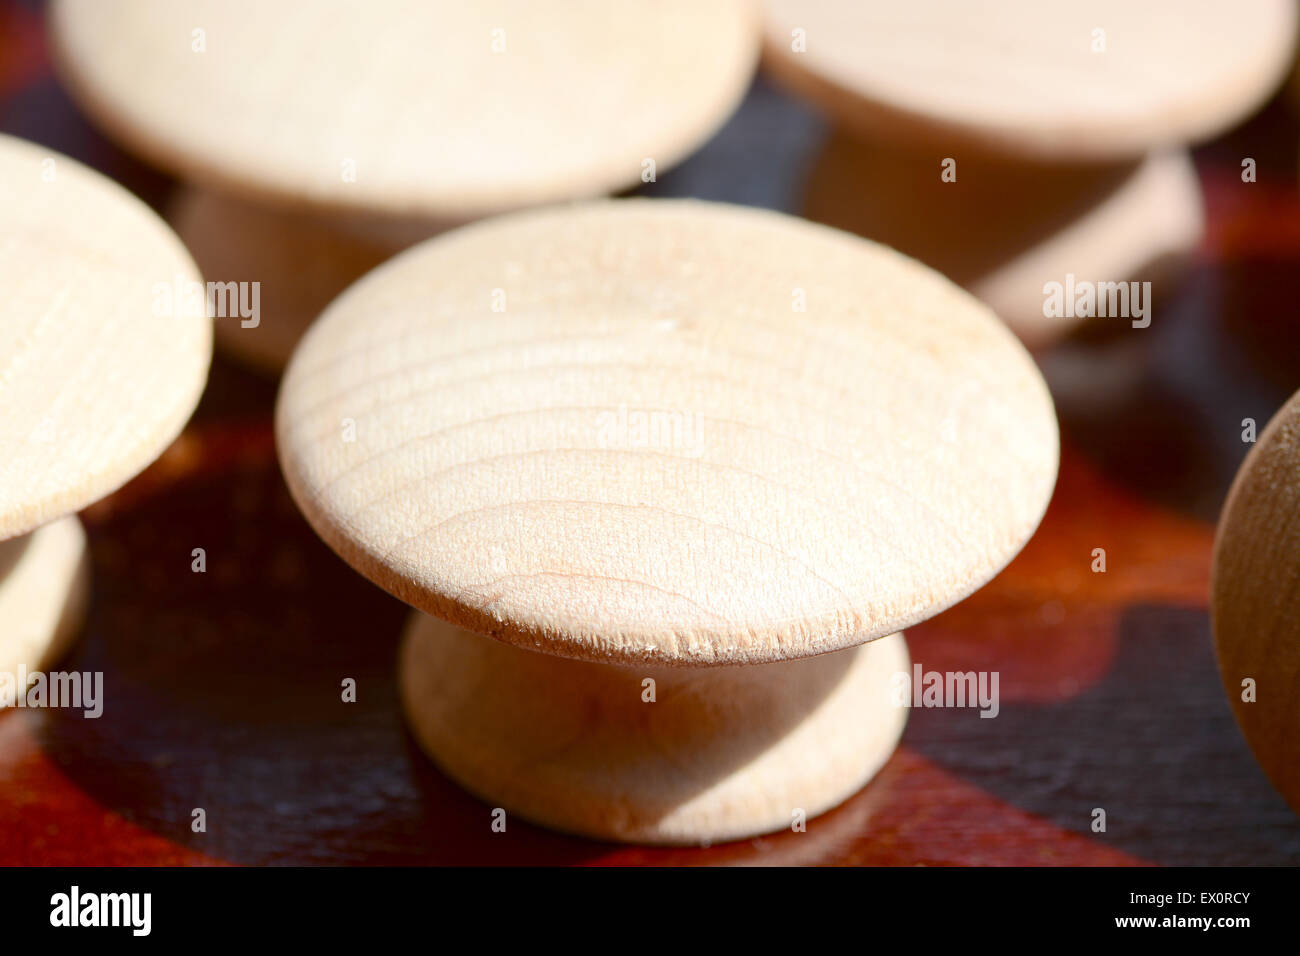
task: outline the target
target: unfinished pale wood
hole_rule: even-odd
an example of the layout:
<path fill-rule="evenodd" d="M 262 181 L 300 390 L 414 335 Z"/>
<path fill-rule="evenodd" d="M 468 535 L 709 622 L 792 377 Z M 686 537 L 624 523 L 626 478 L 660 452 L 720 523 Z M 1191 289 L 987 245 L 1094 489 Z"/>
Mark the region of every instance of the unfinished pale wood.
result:
<path fill-rule="evenodd" d="M 149 208 L 116 184 L 67 158 L 21 140 L 0 136 L 0 399 L 0 539 L 22 534 L 105 496 L 152 462 L 182 429 L 204 387 L 211 351 L 211 324 L 200 304 L 197 316 L 165 308 L 156 288 L 200 282 L 199 272 L 179 240 Z"/>
<path fill-rule="evenodd" d="M 1215 544 L 1212 584 L 1212 619 L 1221 674 L 1228 698 L 1257 760 L 1295 812 L 1300 813 L 1300 537 L 1300 391 L 1271 420 L 1239 470 L 1224 507 Z M 1242 700 L 1245 679 L 1254 681 L 1254 703 Z"/>
<path fill-rule="evenodd" d="M 1064 282 L 1067 273 L 1087 282 L 1151 281 L 1156 285 L 1197 249 L 1203 230 L 1204 214 L 1198 177 L 1185 151 L 1154 154 L 1132 164 L 1048 165 L 990 161 L 974 155 L 957 160 L 955 182 L 941 180 L 943 155 L 891 149 L 838 132 L 828 140 L 809 177 L 804 213 L 813 219 L 877 240 L 912 255 L 958 282 L 995 310 L 1027 345 L 1037 348 L 1049 344 L 1085 320 L 1073 316 L 1044 316 L 1045 282 Z M 1098 320 L 1122 326 L 1124 318 Z"/>
<path fill-rule="evenodd" d="M 291 493 L 320 535 L 361 573 L 417 608 L 510 642 L 576 658 L 697 664 L 782 660 L 830 651 L 899 630 L 962 599 L 999 571 L 1033 533 L 1054 485 L 1059 444 L 1050 396 L 1033 361 L 992 312 L 935 272 L 874 243 L 776 213 L 695 201 L 623 200 L 518 214 L 458 229 L 401 254 L 352 286 L 309 330 L 285 373 L 277 410 L 277 445 Z"/>
<path fill-rule="evenodd" d="M 20 671 L 46 670 L 57 661 L 68 648 L 79 631 L 83 620 L 89 591 L 89 562 L 84 531 L 75 515 L 51 523 L 27 535 L 0 541 L 0 564 L 6 568 L 0 575 L 0 672 L 16 680 Z"/>
<path fill-rule="evenodd" d="M 79 100 L 106 128 L 146 156 L 192 180 L 271 200 L 413 217 L 467 218 L 520 205 L 597 195 L 637 185 L 647 158 L 662 171 L 702 143 L 734 110 L 752 77 L 759 46 L 757 14 L 747 0 L 659 0 L 651 6 L 593 0 L 477 0 L 473 3 L 421 0 L 315 0 L 310 9 L 259 0 L 134 0 L 130 3 L 60 0 L 53 6 L 53 37 L 61 68 Z M 202 30 L 206 52 L 194 52 L 195 30 Z M 344 163 L 355 162 L 355 182 L 344 181 Z"/>
<path fill-rule="evenodd" d="M 1293 0 L 1090 0 L 1084 2 L 920 0 L 904 3 L 865 0 L 765 0 L 765 61 L 780 78 L 830 111 L 839 121 L 883 139 L 984 147 L 998 152 L 1065 161 L 1135 158 L 1153 149 L 1207 139 L 1242 119 L 1262 102 L 1286 75 L 1293 49 L 1297 17 Z M 806 53 L 792 50 L 795 29 L 804 30 Z M 1095 29 L 1104 30 L 1105 52 L 1093 52 Z"/>
<path fill-rule="evenodd" d="M 749 666 L 696 669 L 622 666 L 561 659 L 508 646 L 417 612 L 407 628 L 399 668 L 404 709 L 417 740 L 446 773 L 490 805 L 539 824 L 592 838 L 655 844 L 695 844 L 731 840 L 791 827 L 801 810 L 807 820 L 835 806 L 862 787 L 888 759 L 902 733 L 908 712 L 890 693 L 894 675 L 908 673 L 909 655 L 901 633 L 809 660 Z"/>
<path fill-rule="evenodd" d="M 296 214 L 249 203 L 208 190 L 183 187 L 169 211 L 169 220 L 196 259 L 204 275 L 215 281 L 260 281 L 260 316 L 256 326 L 246 326 L 240 316 L 217 317 L 213 323 L 217 347 L 263 370 L 279 374 L 304 331 L 337 294 L 362 275 L 404 247 L 400 241 L 383 241 L 373 235 L 360 235 L 318 217 Z"/>

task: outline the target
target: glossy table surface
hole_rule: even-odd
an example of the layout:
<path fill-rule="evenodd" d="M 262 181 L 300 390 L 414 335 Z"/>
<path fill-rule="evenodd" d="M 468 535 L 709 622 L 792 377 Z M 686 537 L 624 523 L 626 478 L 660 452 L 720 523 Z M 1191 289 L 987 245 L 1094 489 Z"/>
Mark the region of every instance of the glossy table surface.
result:
<path fill-rule="evenodd" d="M 315 537 L 288 499 L 275 459 L 271 420 L 276 385 L 218 355 L 201 408 L 180 440 L 145 474 L 84 514 L 93 552 L 94 596 L 85 635 L 62 669 L 104 671 L 106 706 L 98 721 L 60 710 L 0 713 L 0 864 L 706 864 L 1279 864 L 1300 862 L 1300 823 L 1266 781 L 1238 732 L 1219 684 L 1206 608 L 1214 519 L 1247 446 L 1240 438 L 1243 417 L 1263 424 L 1300 382 L 1300 193 L 1297 188 L 1298 117 L 1281 95 L 1257 119 L 1196 153 L 1210 219 L 1197 261 L 1156 307 L 1150 329 L 1090 332 L 1038 354 L 1061 416 L 1063 457 L 1056 495 L 1037 536 L 1005 572 L 967 602 L 908 632 L 913 658 L 928 670 L 997 670 L 1002 712 L 988 721 L 973 710 L 913 710 L 902 746 L 876 781 L 806 830 L 695 850 L 618 847 L 558 836 L 513 820 L 504 835 L 491 832 L 489 808 L 448 782 L 414 747 L 399 718 L 394 690 L 394 652 L 407 609 L 350 571 Z M 817 116 L 760 81 L 738 115 L 704 150 L 650 188 L 653 195 L 695 195 L 799 211 L 803 179 L 827 133 Z M 174 184 L 111 147 L 86 125 L 50 73 L 38 3 L 0 0 L 0 128 L 90 162 L 161 206 Z M 1241 183 L 1241 158 L 1257 159 L 1258 183 Z M 340 702 L 340 682 L 357 680 L 357 703 Z M 195 547 L 207 550 L 207 574 L 189 570 Z M 1094 548 L 1107 550 L 1107 572 L 1091 572 Z M 1094 807 L 1106 810 L 1107 832 L 1091 832 Z M 191 832 L 193 809 L 206 811 L 207 832 Z"/>

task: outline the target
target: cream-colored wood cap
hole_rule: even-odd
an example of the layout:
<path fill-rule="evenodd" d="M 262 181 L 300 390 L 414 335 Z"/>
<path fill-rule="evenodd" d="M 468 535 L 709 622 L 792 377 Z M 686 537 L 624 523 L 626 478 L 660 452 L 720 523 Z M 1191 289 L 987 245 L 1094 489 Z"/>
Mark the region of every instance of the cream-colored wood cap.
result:
<path fill-rule="evenodd" d="M 1212 618 L 1221 675 L 1229 701 L 1257 760 L 1293 809 L 1300 814 L 1300 545 L 1300 391 L 1268 423 L 1237 474 L 1220 518 L 1215 546 L 1212 582 Z"/>
<path fill-rule="evenodd" d="M 16 536 L 104 497 L 152 462 L 180 431 L 195 406 L 206 381 L 213 337 L 197 268 L 177 237 L 148 207 L 119 186 L 70 159 L 30 143 L 0 135 L 0 403 L 0 539 Z"/>
<path fill-rule="evenodd" d="M 893 633 L 962 599 L 999 571 L 1031 536 L 1052 492 L 1058 459 L 1057 427 L 1049 394 L 1032 359 L 991 311 L 935 272 L 874 243 L 773 212 L 693 201 L 622 200 L 516 214 L 458 229 L 407 251 L 370 273 L 331 305 L 305 336 L 286 371 L 277 407 L 277 445 L 290 490 L 316 531 L 362 574 L 419 609 L 516 644 L 576 658 L 697 664 L 771 661 L 809 656 Z"/>
<path fill-rule="evenodd" d="M 602 0 L 316 0 L 309 7 L 258 0 L 133 0 L 127 3 L 61 0 L 53 8 L 53 36 L 62 71 L 80 101 L 107 129 L 156 162 L 200 183 L 266 199 L 407 217 L 466 218 L 527 204 L 598 195 L 639 184 L 649 159 L 658 173 L 699 146 L 733 112 L 751 79 L 759 50 L 759 18 L 748 0 L 658 0 L 650 5 Z"/>
<path fill-rule="evenodd" d="M 730 840 L 786 828 L 830 809 L 861 788 L 886 763 L 904 729 L 908 710 L 895 699 L 895 675 L 907 675 L 910 660 L 902 634 L 807 660 L 750 666 L 697 669 L 621 666 L 560 659 L 507 646 L 418 613 L 408 627 L 399 667 L 404 710 L 418 742 L 451 777 L 494 807 L 546 826 L 592 838 L 654 844 L 692 844 Z"/>
<path fill-rule="evenodd" d="M 778 76 L 831 112 L 839 121 L 892 141 L 943 142 L 956 149 L 964 142 L 1007 153 L 1070 161 L 1134 158 L 1150 150 L 1209 138 L 1246 116 L 1278 86 L 1289 68 L 1297 26 L 1293 0 L 1085 0 L 999 0 L 993 3 L 941 0 L 896 3 L 883 0 L 765 0 L 765 59 Z"/>
<path fill-rule="evenodd" d="M 70 516 L 44 526 L 28 535 L 0 541 L 0 682 L 8 678 L 11 683 L 5 691 L 23 690 L 15 686 L 20 673 L 48 669 L 67 649 L 81 627 L 88 596 L 89 564 L 85 533 L 76 517 Z"/>

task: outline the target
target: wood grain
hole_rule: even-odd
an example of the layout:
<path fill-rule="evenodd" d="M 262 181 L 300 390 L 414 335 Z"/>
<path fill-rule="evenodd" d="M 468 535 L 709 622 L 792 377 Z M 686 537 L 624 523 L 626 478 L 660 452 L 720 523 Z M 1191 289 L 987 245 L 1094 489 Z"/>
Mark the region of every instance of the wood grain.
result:
<path fill-rule="evenodd" d="M 493 0 L 469 4 L 420 0 L 322 0 L 305 19 L 295 7 L 249 0 L 140 0 L 124 4 L 63 0 L 53 5 L 53 32 L 62 72 L 85 109 L 134 150 L 192 181 L 281 204 L 306 204 L 406 218 L 462 219 L 528 204 L 599 195 L 637 184 L 647 157 L 664 171 L 704 141 L 736 107 L 754 70 L 758 49 L 757 19 L 748 0 L 662 0 L 651 8 L 592 0 Z M 194 52 L 192 32 L 206 30 L 206 51 Z M 355 181 L 345 181 L 343 163 L 355 162 Z"/>
<path fill-rule="evenodd" d="M 1051 493 L 1059 451 L 1051 402 L 1035 365 L 992 313 L 942 277 L 880 246 L 779 214 L 714 204 L 626 200 L 509 216 L 458 230 L 404 253 L 353 286 L 308 332 L 285 374 L 277 412 L 277 440 L 289 487 L 318 533 L 362 574 L 420 609 L 503 640 L 579 659 L 735 664 L 792 659 L 890 634 L 961 599 L 997 573 L 1032 533 Z"/>
<path fill-rule="evenodd" d="M 514 820 L 507 835 L 490 831 L 490 809 L 439 772 L 410 739 L 401 718 L 394 664 L 407 607 L 354 573 L 314 536 L 283 488 L 271 438 L 272 383 L 219 355 L 204 400 L 183 439 L 135 480 L 85 514 L 97 586 L 86 635 L 63 666 L 104 671 L 109 704 L 98 722 L 27 710 L 0 714 L 0 863 L 7 865 L 168 865 L 225 862 L 258 865 L 584 864 L 589 865 L 1287 865 L 1300 859 L 1300 822 L 1259 769 L 1231 714 L 1216 667 L 1206 606 L 1214 519 L 1245 451 L 1238 424 L 1245 414 L 1264 422 L 1300 385 L 1300 343 L 1293 318 L 1300 238 L 1296 151 L 1300 129 L 1287 101 L 1278 101 L 1248 126 L 1197 151 L 1210 228 L 1191 269 L 1168 294 L 1148 331 L 1068 337 L 1041 354 L 1064 435 L 1060 482 L 1039 531 L 1003 573 L 957 607 L 907 631 L 914 658 L 928 668 L 1001 670 L 1003 710 L 997 721 L 947 709 L 913 712 L 899 749 L 870 785 L 808 827 L 702 849 L 613 845 L 563 836 Z M 821 128 L 803 105 L 760 84 L 724 137 L 649 191 L 727 198 L 796 211 L 806 166 L 794 160 L 816 150 Z M 41 72 L 39 4 L 0 0 L 0 76 L 18 84 L 0 94 L 0 127 L 57 145 L 139 187 L 161 206 L 168 184 L 91 133 Z M 1108 833 L 1092 833 L 1086 811 L 1100 802 L 1111 812 Z M 189 550 L 200 543 L 210 551 L 209 574 L 190 573 Z M 1102 544 L 1112 556 L 1107 574 L 1090 573 L 1088 551 Z M 358 703 L 339 703 L 341 677 L 359 679 Z M 1241 183 L 1241 157 L 1260 159 L 1259 183 Z M 191 832 L 190 810 L 208 808 L 208 832 Z"/>
<path fill-rule="evenodd" d="M 0 539 L 15 536 L 77 510 L 113 491 L 152 461 L 182 429 L 203 390 L 211 353 L 211 324 L 200 301 L 198 315 L 188 315 L 178 302 L 160 303 L 156 287 L 187 287 L 202 280 L 190 256 L 164 223 L 140 201 L 104 177 L 53 151 L 0 135 L 0 278 L 0 409 Z"/>
<path fill-rule="evenodd" d="M 1213 624 L 1222 682 L 1238 721 L 1263 769 L 1294 810 L 1300 813 L 1300 624 L 1296 619 L 1300 609 L 1300 391 L 1272 419 L 1241 467 L 1224 507 L 1215 544 L 1212 595 Z"/>
<path fill-rule="evenodd" d="M 542 825 L 598 839 L 651 844 L 709 844 L 800 826 L 857 792 L 887 761 L 903 731 L 908 711 L 890 697 L 890 681 L 909 667 L 906 645 L 901 634 L 802 661 L 698 669 L 622 666 L 567 660 L 515 648 L 417 613 L 408 626 L 399 665 L 404 710 L 418 740 L 446 773 L 489 803 Z"/>
<path fill-rule="evenodd" d="M 1048 166 L 962 156 L 953 183 L 941 180 L 943 154 L 899 150 L 837 132 L 828 139 L 809 174 L 803 213 L 812 219 L 882 242 L 937 269 L 989 305 L 1030 348 L 1043 348 L 1085 322 L 1081 317 L 1044 315 L 1044 283 L 1064 282 L 1068 273 L 1086 282 L 1151 281 L 1155 295 L 1165 292 L 1178 267 L 1185 264 L 1200 242 L 1205 217 L 1199 184 L 1189 157 L 1182 151 L 1153 155 L 1134 163 L 1097 165 L 1064 164 Z M 1123 324 L 1124 317 L 1097 321 Z"/>
<path fill-rule="evenodd" d="M 765 60 L 777 77 L 830 112 L 840 122 L 885 141 L 965 146 L 1003 154 L 1070 162 L 1137 158 L 1150 150 L 1210 138 L 1258 107 L 1290 69 L 1297 14 L 1290 0 L 1256 0 L 1226 5 L 1215 0 L 1156 0 L 1140 3 L 1115 0 L 1058 3 L 1018 0 L 979 5 L 956 0 L 924 0 L 903 4 L 849 0 L 765 0 Z M 1093 52 L 1094 29 L 1105 30 L 1105 52 Z M 805 31 L 806 51 L 793 51 L 795 29 Z"/>

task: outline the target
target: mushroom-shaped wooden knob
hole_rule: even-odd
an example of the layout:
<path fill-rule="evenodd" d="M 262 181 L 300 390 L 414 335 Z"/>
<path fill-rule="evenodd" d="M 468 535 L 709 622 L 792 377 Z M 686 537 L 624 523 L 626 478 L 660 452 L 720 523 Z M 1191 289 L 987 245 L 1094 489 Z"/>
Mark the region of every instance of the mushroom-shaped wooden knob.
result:
<path fill-rule="evenodd" d="M 276 428 L 281 461 L 293 497 L 321 536 L 363 575 L 438 620 L 415 620 L 402 658 L 405 710 L 429 754 L 469 789 L 537 822 L 598 837 L 655 842 L 703 842 L 771 830 L 840 802 L 876 771 L 895 744 L 905 716 L 888 694 L 890 676 L 907 668 L 900 630 L 966 597 L 1000 570 L 1033 533 L 1053 489 L 1059 448 L 1051 399 L 1030 357 L 989 310 L 933 271 L 871 242 L 771 212 L 690 201 L 623 200 L 511 215 L 462 228 L 409 250 L 367 275 L 327 309 L 297 348 L 281 386 Z"/>
<path fill-rule="evenodd" d="M 120 187 L 70 159 L 31 143 L 0 135 L 0 287 L 5 291 L 0 306 L 0 509 L 0 673 L 47 664 L 75 631 L 85 585 L 85 539 L 73 513 L 110 493 L 151 463 L 182 430 L 206 382 L 212 335 L 199 273 L 179 240 L 151 210 Z"/>
<path fill-rule="evenodd" d="M 1200 188 L 1185 145 L 1217 134 L 1255 109 L 1282 80 L 1293 49 L 1297 14 L 1291 0 L 1255 0 L 1235 6 L 1212 2 L 1002 2 L 988 5 L 936 0 L 905 4 L 852 0 L 765 0 L 765 61 L 778 78 L 825 109 L 840 126 L 813 166 L 805 207 L 808 217 L 887 243 L 945 273 L 985 301 L 1032 347 L 1045 346 L 1091 318 L 1121 328 L 1127 319 L 1144 328 L 1151 318 L 1151 298 L 1195 249 L 1204 230 Z M 1051 292 L 1104 285 L 1116 300 L 1056 302 Z"/>
<path fill-rule="evenodd" d="M 1271 420 L 1237 474 L 1221 516 L 1215 545 L 1212 586 L 1212 619 L 1221 676 L 1236 718 L 1260 765 L 1293 809 L 1300 814 L 1300 396 L 1297 392 Z"/>
<path fill-rule="evenodd" d="M 308 300 L 327 302 L 360 274 L 354 265 L 382 251 L 387 255 L 446 227 L 499 211 L 614 192 L 653 178 L 697 148 L 734 111 L 750 81 L 758 56 L 760 23 L 750 0 L 662 0 L 651 11 L 635 5 L 599 2 L 547 3 L 519 0 L 462 3 L 443 0 L 321 0 L 305 19 L 297 7 L 254 0 L 143 0 L 126 4 L 56 0 L 52 21 L 57 60 L 76 98 L 106 130 L 140 153 L 204 189 L 207 195 L 179 206 L 177 227 L 210 278 L 262 281 L 266 308 L 256 324 L 217 318 L 218 343 L 266 368 L 283 365 L 292 344 L 319 310 L 305 307 Z M 282 255 L 259 256 L 278 234 L 299 247 L 298 268 L 286 268 Z M 303 231 L 319 231 L 317 240 L 298 242 Z M 269 223 L 273 209 L 287 217 L 283 224 Z"/>

